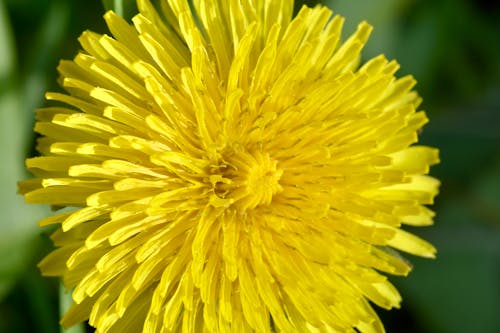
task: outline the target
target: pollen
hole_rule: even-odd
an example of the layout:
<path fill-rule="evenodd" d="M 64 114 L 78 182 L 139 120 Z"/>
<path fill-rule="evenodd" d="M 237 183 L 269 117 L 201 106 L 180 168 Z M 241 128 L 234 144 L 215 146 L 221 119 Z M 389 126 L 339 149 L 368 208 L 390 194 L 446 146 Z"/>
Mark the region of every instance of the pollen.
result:
<path fill-rule="evenodd" d="M 282 191 L 283 189 L 279 182 L 284 171 L 277 167 L 278 162 L 270 158 L 269 154 L 258 151 L 253 152 L 248 152 L 236 153 L 228 159 L 230 168 L 227 174 L 228 178 L 233 180 L 233 185 L 229 192 L 229 196 L 233 199 L 238 210 L 244 211 L 248 209 L 253 209 L 259 206 L 265 206 L 270 204 L 274 195 Z"/>

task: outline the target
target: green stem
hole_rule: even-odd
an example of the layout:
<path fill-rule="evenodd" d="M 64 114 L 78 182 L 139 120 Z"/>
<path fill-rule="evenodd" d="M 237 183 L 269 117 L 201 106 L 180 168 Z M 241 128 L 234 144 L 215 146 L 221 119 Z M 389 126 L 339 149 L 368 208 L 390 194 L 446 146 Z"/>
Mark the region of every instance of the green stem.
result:
<path fill-rule="evenodd" d="M 12 30 L 10 22 L 4 1 L 0 0 L 0 50 L 2 50 L 2 54 L 0 58 L 0 88 L 3 88 L 12 81 L 13 76 L 16 74 L 16 53 Z"/>
<path fill-rule="evenodd" d="M 59 290 L 59 309 L 61 318 L 64 315 L 71 305 L 73 301 L 71 297 L 71 292 L 66 292 L 64 286 L 60 283 Z M 84 333 L 86 332 L 84 323 L 81 323 L 66 329 L 61 326 L 61 333 Z"/>
<path fill-rule="evenodd" d="M 121 16 L 128 20 L 134 16 L 138 12 L 135 0 L 103 0 L 103 5 L 106 11 L 111 10 L 120 16 Z"/>

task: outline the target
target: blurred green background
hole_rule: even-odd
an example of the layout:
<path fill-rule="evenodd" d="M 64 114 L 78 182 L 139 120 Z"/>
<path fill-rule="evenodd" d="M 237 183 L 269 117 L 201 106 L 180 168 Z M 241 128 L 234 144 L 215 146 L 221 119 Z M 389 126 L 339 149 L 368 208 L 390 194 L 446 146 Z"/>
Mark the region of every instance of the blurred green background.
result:
<path fill-rule="evenodd" d="M 424 99 L 423 107 L 431 120 L 421 135 L 421 143 L 440 147 L 442 163 L 431 171 L 442 181 L 441 192 L 434 207 L 438 213 L 435 227 L 411 230 L 434 243 L 438 249 L 438 258 L 432 261 L 410 258 L 416 268 L 407 279 L 391 278 L 400 290 L 404 299 L 402 309 L 390 311 L 378 310 L 388 332 L 431 333 L 500 333 L 500 7 L 499 2 L 464 0 L 331 0 L 322 2 L 346 18 L 345 34 L 350 33 L 361 20 L 366 20 L 376 27 L 363 55 L 367 58 L 381 53 L 401 63 L 400 75 L 412 73 L 419 82 L 417 89 Z M 0 166 L 0 332 L 59 332 L 58 317 L 68 298 L 60 296 L 58 280 L 42 278 L 35 264 L 52 248 L 46 232 L 37 228 L 36 220 L 48 213 L 47 208 L 25 205 L 22 198 L 16 194 L 16 181 L 26 177 L 23 159 L 34 154 L 32 129 L 35 109 L 44 104 L 43 95 L 46 90 L 56 90 L 56 66 L 60 58 L 71 59 L 79 49 L 77 38 L 84 29 L 106 32 L 102 17 L 105 7 L 115 6 L 127 16 L 134 10 L 129 1 L 9 0 L 0 0 L 0 134 L 2 154 Z M 85 332 L 85 326 L 75 327 L 71 332 Z M 319 1 L 296 1 L 298 6 L 302 3 L 314 4 Z"/>

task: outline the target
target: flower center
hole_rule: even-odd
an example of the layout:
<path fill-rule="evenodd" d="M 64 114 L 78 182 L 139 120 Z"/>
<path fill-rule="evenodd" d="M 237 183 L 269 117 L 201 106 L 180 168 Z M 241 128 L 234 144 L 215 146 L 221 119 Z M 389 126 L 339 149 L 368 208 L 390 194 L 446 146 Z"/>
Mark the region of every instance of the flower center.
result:
<path fill-rule="evenodd" d="M 236 152 L 227 158 L 228 165 L 221 175 L 213 176 L 219 180 L 214 185 L 214 189 L 218 198 L 224 202 L 226 206 L 231 204 L 240 210 L 252 209 L 262 205 L 269 205 L 274 195 L 282 191 L 282 187 L 279 183 L 283 171 L 277 167 L 277 161 L 270 158 L 269 154 L 258 151 L 252 152 Z"/>

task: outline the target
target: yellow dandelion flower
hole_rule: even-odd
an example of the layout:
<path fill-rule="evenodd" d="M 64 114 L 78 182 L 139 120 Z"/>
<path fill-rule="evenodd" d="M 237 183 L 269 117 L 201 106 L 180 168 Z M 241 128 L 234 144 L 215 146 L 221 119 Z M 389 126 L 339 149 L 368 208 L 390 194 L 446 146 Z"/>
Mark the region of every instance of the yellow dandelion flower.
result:
<path fill-rule="evenodd" d="M 65 93 L 47 93 L 47 99 L 62 104 L 38 110 L 35 131 L 41 135 L 37 147 L 43 156 L 27 159 L 27 167 L 37 178 L 20 183 L 20 191 L 29 203 L 71 208 L 40 221 L 40 226 L 57 225 L 52 238 L 57 248 L 39 264 L 44 275 L 62 277 L 75 302 L 61 321 L 66 327 L 85 320 L 102 332 L 383 332 L 383 327 L 369 302 L 387 309 L 400 306 L 401 297 L 383 274 L 407 275 L 411 266 L 394 249 L 425 257 L 434 257 L 433 246 L 400 228 L 402 224 L 421 226 L 432 224 L 433 212 L 426 207 L 437 193 L 438 181 L 425 175 L 438 160 L 437 149 L 415 145 L 418 131 L 427 121 L 424 111 L 417 111 L 420 102 L 413 77 L 394 78 L 399 64 L 379 56 L 360 65 L 360 52 L 372 28 L 363 22 L 352 36 L 341 43 L 342 16 L 333 16 L 327 7 L 304 8 L 292 19 L 293 0 L 194 0 L 191 8 L 187 0 L 165 0 L 156 8 L 147 0 L 138 0 L 139 14 L 134 17 L 132 26 L 111 11 L 104 16 L 113 37 L 85 31 L 79 40 L 83 49 L 72 61 L 62 61 L 58 67 Z"/>

